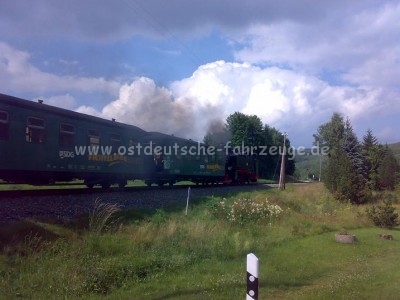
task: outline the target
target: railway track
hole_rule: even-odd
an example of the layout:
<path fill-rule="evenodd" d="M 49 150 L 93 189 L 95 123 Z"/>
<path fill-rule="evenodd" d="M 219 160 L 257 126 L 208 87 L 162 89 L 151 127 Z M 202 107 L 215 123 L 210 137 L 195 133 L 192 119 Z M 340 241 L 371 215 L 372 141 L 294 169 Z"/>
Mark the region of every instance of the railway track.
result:
<path fill-rule="evenodd" d="M 185 185 L 163 186 L 134 186 L 121 188 L 113 187 L 105 189 L 100 187 L 92 188 L 92 189 L 84 187 L 85 188 L 55 188 L 43 189 L 5 190 L 0 190 L 0 199 L 11 198 L 37 197 L 54 196 L 84 195 L 102 194 L 106 195 L 116 193 L 128 193 L 142 191 L 157 191 L 174 190 L 187 189 L 189 186 L 191 189 L 212 188 L 210 187 L 219 188 L 230 187 L 222 184 L 214 185 L 201 185 L 187 184 Z M 258 184 L 253 182 L 252 186 L 256 186 Z"/>
<path fill-rule="evenodd" d="M 85 188 L 60 188 L 42 189 L 20 190 L 6 190 L 0 191 L 0 199 L 5 198 L 13 198 L 32 197 L 55 196 L 80 195 L 102 194 L 123 193 L 127 193 L 135 191 L 155 190 L 159 190 L 165 187 L 153 187 L 139 186 L 137 187 L 113 188 L 104 189 L 102 188 L 91 188 L 93 189 Z"/>
<path fill-rule="evenodd" d="M 188 186 L 181 185 L 170 187 L 130 187 L 121 189 L 117 188 L 103 189 L 99 188 L 89 189 L 72 189 L 38 190 L 0 191 L 0 222 L 7 222 L 32 218 L 42 220 L 63 221 L 72 219 L 80 215 L 89 213 L 93 209 L 94 205 L 97 200 L 104 202 L 116 204 L 121 209 L 146 208 L 150 209 L 161 208 L 167 205 L 174 204 L 185 206 L 188 195 Z M 249 185 L 227 186 L 220 185 L 216 186 L 200 186 L 190 185 L 190 201 L 209 196 L 223 196 L 229 194 L 260 189 L 267 189 L 271 186 L 260 184 L 251 184 Z"/>

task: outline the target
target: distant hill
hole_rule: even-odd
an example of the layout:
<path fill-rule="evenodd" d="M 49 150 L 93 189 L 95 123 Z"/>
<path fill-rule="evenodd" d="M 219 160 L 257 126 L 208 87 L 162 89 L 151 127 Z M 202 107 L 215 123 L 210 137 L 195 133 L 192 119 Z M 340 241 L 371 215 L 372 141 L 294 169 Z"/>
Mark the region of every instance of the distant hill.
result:
<path fill-rule="evenodd" d="M 399 142 L 392 144 L 388 144 L 388 146 L 393 152 L 395 156 L 399 162 L 400 164 L 400 142 Z"/>
<path fill-rule="evenodd" d="M 320 156 L 316 155 L 313 155 L 311 149 L 306 149 L 305 151 L 300 153 L 296 153 L 295 160 L 295 177 L 300 180 L 313 180 L 311 179 L 317 180 L 319 179 L 320 167 L 320 163 L 322 168 L 323 168 L 327 158 L 322 156 L 320 162 Z"/>

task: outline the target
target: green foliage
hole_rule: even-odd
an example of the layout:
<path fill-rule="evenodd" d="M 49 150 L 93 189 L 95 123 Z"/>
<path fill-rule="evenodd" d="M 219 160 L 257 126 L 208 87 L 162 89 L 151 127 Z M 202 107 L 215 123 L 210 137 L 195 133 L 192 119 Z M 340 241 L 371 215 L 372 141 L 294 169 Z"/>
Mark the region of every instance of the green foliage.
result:
<path fill-rule="evenodd" d="M 245 146 L 257 146 L 262 144 L 261 134 L 263 125 L 261 119 L 255 115 L 250 116 L 239 112 L 234 112 L 236 113 L 229 115 L 226 121 L 229 130 L 230 130 L 232 137 L 232 144 L 235 146 L 241 146 L 243 141 Z"/>
<path fill-rule="evenodd" d="M 343 140 L 344 134 L 344 121 L 342 116 L 338 113 L 334 113 L 332 116 L 330 121 L 320 126 L 317 131 L 317 134 L 314 134 L 315 144 L 320 147 L 327 147 L 329 150 L 331 155 L 340 148 L 341 141 Z"/>
<path fill-rule="evenodd" d="M 127 256 L 125 260 L 116 258 L 103 259 L 100 257 L 96 260 L 92 258 L 88 257 L 81 275 L 83 279 L 82 286 L 83 291 L 87 293 L 106 294 L 110 293 L 111 291 L 122 287 L 132 282 L 140 282 L 152 277 L 156 274 L 164 271 L 169 268 L 161 261 L 156 259 L 143 259 L 137 258 L 134 260 Z"/>
<path fill-rule="evenodd" d="M 359 142 L 354 132 L 349 119 L 345 121 L 339 114 L 334 113 L 330 122 L 324 124 L 319 127 L 317 134 L 314 135 L 316 143 L 329 147 L 328 161 L 324 169 L 322 178 L 326 186 L 338 200 L 345 201 L 349 201 L 354 204 L 360 204 L 370 202 L 372 198 L 372 191 L 384 189 L 394 189 L 397 182 L 399 167 L 397 162 L 388 148 L 384 148 L 378 143 L 376 138 L 369 129 L 363 139 L 363 143 Z"/>
<path fill-rule="evenodd" d="M 371 206 L 371 207 L 366 209 L 366 213 L 369 218 L 376 226 L 390 229 L 398 225 L 398 215 L 395 211 L 395 207 L 392 205 L 392 201 L 390 200 L 384 200 L 382 205 L 375 206 L 375 205 Z"/>
<path fill-rule="evenodd" d="M 379 166 L 377 170 L 378 184 L 379 189 L 394 190 L 396 185 L 398 181 L 399 171 L 400 167 L 393 153 L 387 145 L 383 149 L 381 159 Z"/>
<path fill-rule="evenodd" d="M 400 142 L 399 142 L 392 144 L 388 145 L 388 146 L 392 152 L 394 156 L 398 162 L 399 164 L 400 162 Z"/>
<path fill-rule="evenodd" d="M 279 178 L 279 173 L 280 169 L 276 166 L 280 165 L 281 159 L 281 154 L 283 145 L 283 134 L 276 129 L 265 124 L 263 130 L 262 136 L 264 141 L 263 145 L 267 146 L 269 150 L 273 148 L 282 149 L 278 151 L 277 155 L 267 155 L 259 156 L 260 166 L 260 174 L 265 177 L 275 179 Z M 295 171 L 295 162 L 294 157 L 289 155 L 291 146 L 290 141 L 286 135 L 285 138 L 286 151 L 285 162 L 285 174 L 289 175 L 293 175 Z"/>
<path fill-rule="evenodd" d="M 250 116 L 239 112 L 236 112 L 227 117 L 227 126 L 232 138 L 232 146 L 262 146 L 267 147 L 267 151 L 257 157 L 258 163 L 258 173 L 259 177 L 276 179 L 279 178 L 279 173 L 276 172 L 277 168 L 276 167 L 280 162 L 281 156 L 283 149 L 283 134 L 276 129 L 266 124 L 263 126 L 261 119 L 255 115 Z M 286 154 L 285 159 L 285 173 L 288 175 L 293 175 L 295 168 L 295 164 L 293 158 Z M 285 139 L 286 149 L 290 149 L 290 141 L 286 136 Z M 275 147 L 275 154 L 271 154 L 268 152 L 271 147 Z M 258 148 L 258 155 L 262 148 Z"/>
<path fill-rule="evenodd" d="M 366 174 L 367 183 L 368 187 L 372 190 L 379 190 L 379 177 L 378 170 L 381 163 L 382 150 L 382 146 L 378 142 L 376 137 L 372 135 L 372 130 L 368 129 L 366 134 L 364 135 L 362 145 L 362 151 L 364 167 Z"/>
<path fill-rule="evenodd" d="M 214 208 L 214 212 L 217 215 L 221 215 L 229 221 L 233 223 L 237 223 L 243 225 L 247 223 L 254 223 L 265 222 L 270 225 L 280 216 L 283 211 L 281 207 L 278 205 L 271 204 L 267 199 L 259 200 L 255 200 L 247 198 L 242 198 L 236 200 L 232 202 L 229 202 L 224 199 L 217 204 Z"/>
<path fill-rule="evenodd" d="M 235 299 L 245 291 L 245 258 L 248 253 L 255 253 L 260 260 L 260 298 L 324 299 L 352 297 L 358 299 L 376 298 L 385 295 L 385 299 L 395 299 L 400 291 L 397 283 L 400 279 L 400 270 L 395 262 L 398 250 L 398 243 L 384 241 L 376 236 L 382 230 L 370 227 L 367 219 L 358 215 L 363 208 L 336 201 L 320 183 L 300 185 L 288 185 L 284 193 L 274 189 L 227 195 L 223 198 L 209 197 L 193 205 L 190 215 L 186 216 L 182 213 L 183 206 L 172 209 L 148 212 L 140 210 L 125 215 L 139 222 L 127 222 L 118 231 L 98 233 L 85 231 L 69 232 L 37 247 L 35 230 L 27 239 L 20 240 L 30 249 L 22 255 L 10 252 L 6 255 L 0 255 L 0 289 L 4 299 L 26 298 L 34 299 Z M 232 208 L 239 199 L 247 199 L 238 205 L 238 211 L 249 212 L 254 217 L 259 216 L 251 211 L 251 207 L 278 205 L 283 210 L 278 216 L 280 221 L 269 227 L 268 213 L 260 214 L 259 222 L 233 222 L 228 219 L 228 208 Z M 361 241 L 349 247 L 334 242 L 333 234 L 346 227 Z M 49 230 L 63 232 L 68 229 L 61 225 L 41 224 Z M 398 231 L 393 231 L 394 241 L 399 239 Z M 384 192 L 390 196 L 396 192 Z M 226 204 L 221 207 L 222 200 Z"/>
<path fill-rule="evenodd" d="M 160 225 L 164 223 L 168 220 L 168 217 L 166 213 L 163 209 L 156 209 L 156 211 L 152 216 L 150 220 L 151 222 L 155 224 Z"/>

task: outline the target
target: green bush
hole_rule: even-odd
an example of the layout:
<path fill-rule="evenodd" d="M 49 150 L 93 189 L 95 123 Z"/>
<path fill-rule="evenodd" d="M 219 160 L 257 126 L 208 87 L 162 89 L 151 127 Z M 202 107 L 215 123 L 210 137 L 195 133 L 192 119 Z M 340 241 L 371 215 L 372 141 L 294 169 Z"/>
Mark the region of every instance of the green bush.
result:
<path fill-rule="evenodd" d="M 279 205 L 271 204 L 268 199 L 260 200 L 255 200 L 247 198 L 243 198 L 230 202 L 224 199 L 217 204 L 213 209 L 215 215 L 218 216 L 222 215 L 230 222 L 237 223 L 242 225 L 246 223 L 255 223 L 263 221 L 267 221 L 270 226 L 274 220 L 278 218 L 283 211 Z"/>
<path fill-rule="evenodd" d="M 150 221 L 155 224 L 158 225 L 164 224 L 168 219 L 167 213 L 162 209 L 157 209 L 153 216 L 151 217 Z"/>
<path fill-rule="evenodd" d="M 372 205 L 374 206 L 371 207 L 366 209 L 366 212 L 369 219 L 377 226 L 390 229 L 397 225 L 398 225 L 398 215 L 395 211 L 395 207 L 392 205 L 392 201 L 389 199 L 390 200 L 385 200 L 383 201 L 383 205 L 379 206 Z"/>

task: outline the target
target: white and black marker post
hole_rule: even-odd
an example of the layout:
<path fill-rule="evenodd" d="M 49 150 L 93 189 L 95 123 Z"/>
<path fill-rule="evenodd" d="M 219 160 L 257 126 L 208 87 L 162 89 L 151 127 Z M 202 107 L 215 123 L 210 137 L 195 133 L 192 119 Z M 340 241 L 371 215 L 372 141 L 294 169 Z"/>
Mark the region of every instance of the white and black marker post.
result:
<path fill-rule="evenodd" d="M 258 300 L 258 281 L 259 265 L 258 258 L 252 253 L 251 253 L 247 255 L 247 287 L 246 300 Z"/>

